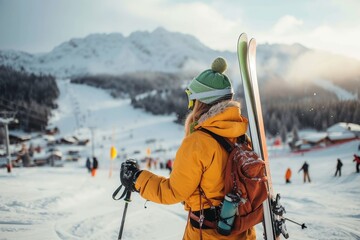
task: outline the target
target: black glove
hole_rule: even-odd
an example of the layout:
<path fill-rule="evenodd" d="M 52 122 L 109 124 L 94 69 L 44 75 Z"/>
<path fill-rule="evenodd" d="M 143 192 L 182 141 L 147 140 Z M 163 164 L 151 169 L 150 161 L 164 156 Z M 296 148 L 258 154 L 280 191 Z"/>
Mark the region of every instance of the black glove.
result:
<path fill-rule="evenodd" d="M 126 190 L 131 191 L 136 191 L 134 184 L 135 183 L 137 178 L 141 172 L 139 169 L 139 166 L 136 160 L 130 159 L 121 164 L 120 175 L 120 179 L 122 184 L 125 188 Z"/>

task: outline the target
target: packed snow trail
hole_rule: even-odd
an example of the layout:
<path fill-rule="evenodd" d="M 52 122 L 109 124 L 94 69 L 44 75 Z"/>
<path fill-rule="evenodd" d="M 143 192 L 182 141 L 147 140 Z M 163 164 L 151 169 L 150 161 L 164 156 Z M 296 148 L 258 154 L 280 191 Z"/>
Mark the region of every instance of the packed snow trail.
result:
<path fill-rule="evenodd" d="M 120 224 L 124 205 L 124 201 L 115 201 L 110 197 L 119 183 L 118 177 L 109 179 L 107 170 L 100 170 L 97 177 L 92 177 L 88 174 L 86 169 L 76 163 L 69 166 L 54 169 L 49 167 L 25 169 L 15 169 L 15 174 L 11 176 L 0 174 L 0 183 L 7 183 L 7 188 L 1 190 L 0 205 L 1 218 L 0 225 L 1 239 L 116 239 Z M 133 200 L 129 205 L 124 234 L 125 239 L 147 239 L 158 239 L 158 233 L 162 232 L 163 239 L 180 239 L 186 220 L 186 215 L 182 208 L 181 204 L 169 206 L 163 206 L 148 202 L 145 210 L 144 205 L 145 201 L 137 194 L 133 194 Z M 168 229 L 168 233 L 163 231 L 163 225 Z"/>
<path fill-rule="evenodd" d="M 7 187 L 1 189 L 0 206 L 1 217 L 0 232 L 1 239 L 116 239 L 118 233 L 125 201 L 113 201 L 111 196 L 119 183 L 118 176 L 109 178 L 107 169 L 99 169 L 97 176 L 92 178 L 83 166 L 84 162 L 67 164 L 62 168 L 44 168 L 16 169 L 12 176 L 3 171 L 0 174 L 0 184 Z M 282 194 L 282 201 L 287 210 L 287 217 L 307 224 L 308 229 L 300 230 L 298 226 L 288 223 L 288 229 L 291 235 L 291 239 L 359 239 L 360 233 L 357 227 L 360 223 L 359 212 L 360 208 L 358 183 L 360 175 L 353 172 L 354 166 L 344 159 L 348 168 L 343 169 L 342 177 L 335 178 L 332 171 L 326 176 L 317 176 L 317 172 L 324 168 L 321 159 L 311 159 L 310 153 L 306 158 L 310 164 L 310 173 L 314 181 L 310 184 L 302 184 L 302 174 L 294 174 L 291 184 L 282 183 L 282 178 L 275 184 Z M 181 239 L 186 222 L 187 215 L 181 204 L 169 205 L 161 205 L 150 202 L 146 203 L 146 210 L 144 206 L 146 201 L 134 192 L 127 214 L 124 231 L 124 238 L 129 240 L 138 239 Z M 280 158 L 273 160 L 278 167 L 275 172 L 279 173 L 283 169 L 282 165 L 289 166 L 295 170 L 301 161 L 295 157 L 285 160 Z M 162 170 L 152 170 L 158 174 L 167 176 L 168 171 Z M 258 230 L 258 239 L 261 239 L 261 226 Z"/>

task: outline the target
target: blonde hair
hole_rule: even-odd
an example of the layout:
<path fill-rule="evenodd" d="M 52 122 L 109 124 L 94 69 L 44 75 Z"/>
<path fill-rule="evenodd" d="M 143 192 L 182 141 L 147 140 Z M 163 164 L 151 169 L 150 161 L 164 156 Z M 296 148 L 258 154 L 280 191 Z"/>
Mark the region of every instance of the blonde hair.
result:
<path fill-rule="evenodd" d="M 208 112 L 211 107 L 211 105 L 203 103 L 199 101 L 195 100 L 194 107 L 192 111 L 187 115 L 184 126 L 185 128 L 185 136 L 188 136 L 190 133 L 191 135 L 191 129 L 194 125 L 200 118 L 204 113 Z"/>

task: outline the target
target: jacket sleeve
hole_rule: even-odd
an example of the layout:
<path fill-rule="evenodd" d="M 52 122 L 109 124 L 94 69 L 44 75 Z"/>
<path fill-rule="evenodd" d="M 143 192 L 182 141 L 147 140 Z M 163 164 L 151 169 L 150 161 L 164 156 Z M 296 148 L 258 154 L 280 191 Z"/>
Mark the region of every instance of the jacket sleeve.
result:
<path fill-rule="evenodd" d="M 135 187 L 143 198 L 157 203 L 168 204 L 174 204 L 186 200 L 196 190 L 199 185 L 204 166 L 200 159 L 202 150 L 198 143 L 200 142 L 195 140 L 199 137 L 190 135 L 190 136 L 184 139 L 176 155 L 173 166 L 173 169 L 169 178 L 162 177 L 145 170 L 140 174 L 136 182 Z"/>

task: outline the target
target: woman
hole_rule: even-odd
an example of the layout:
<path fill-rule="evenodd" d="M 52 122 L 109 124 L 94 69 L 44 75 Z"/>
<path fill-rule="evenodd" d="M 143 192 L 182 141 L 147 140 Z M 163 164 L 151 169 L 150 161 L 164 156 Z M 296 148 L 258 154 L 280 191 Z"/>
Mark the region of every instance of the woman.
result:
<path fill-rule="evenodd" d="M 185 137 L 176 155 L 171 174 L 169 178 L 160 177 L 146 170 L 140 171 L 134 162 L 128 161 L 122 164 L 120 178 L 124 186 L 139 192 L 142 197 L 153 202 L 164 204 L 173 204 L 184 201 L 185 210 L 190 212 L 183 239 L 187 240 L 202 239 L 256 239 L 256 233 L 253 227 L 240 234 L 227 236 L 220 235 L 214 228 L 215 219 L 218 214 L 218 208 L 212 208 L 219 206 L 224 198 L 224 174 L 228 153 L 217 142 L 213 137 L 199 129 L 204 128 L 235 142 L 237 137 L 243 135 L 247 131 L 248 120 L 241 115 L 239 102 L 233 101 L 233 87 L 228 77 L 223 73 L 227 67 L 226 61 L 222 58 L 216 58 L 213 63 L 211 69 L 206 70 L 191 81 L 186 91 L 189 101 L 188 107 L 193 111 L 186 117 L 185 128 Z M 198 218 L 205 215 L 205 220 L 201 226 Z"/>

